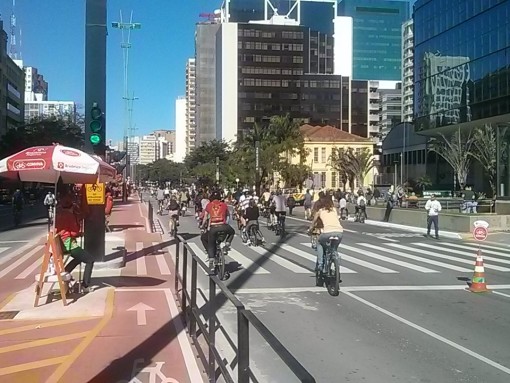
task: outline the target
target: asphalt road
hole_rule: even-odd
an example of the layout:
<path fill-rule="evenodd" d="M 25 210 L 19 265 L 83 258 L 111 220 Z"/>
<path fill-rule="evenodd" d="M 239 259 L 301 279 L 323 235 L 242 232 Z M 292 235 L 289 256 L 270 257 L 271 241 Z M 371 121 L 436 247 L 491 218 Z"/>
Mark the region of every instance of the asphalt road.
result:
<path fill-rule="evenodd" d="M 231 277 L 226 283 L 247 307 L 252 310 L 319 382 L 510 382 L 510 285 L 506 284 L 510 275 L 510 248 L 506 246 L 482 246 L 487 282 L 495 287 L 491 293 L 477 294 L 466 291 L 467 282 L 473 274 L 477 245 L 456 240 L 441 240 L 427 239 L 418 234 L 344 221 L 345 233 L 341 248 L 342 259 L 341 294 L 337 297 L 329 296 L 324 288 L 315 287 L 313 270 L 315 255 L 305 234 L 308 223 L 291 217 L 287 219 L 288 236 L 282 242 L 261 223 L 266 242 L 265 248 L 246 247 L 236 235 L 228 260 Z M 278 358 L 255 332 L 251 331 L 253 369 L 258 382 L 289 382 L 296 381 Z M 217 341 L 228 361 L 236 355 L 228 343 L 236 341 L 235 311 L 227 301 L 218 314 L 227 336 Z M 179 230 L 201 257 L 206 258 L 198 236 L 198 229 L 189 208 L 190 215 L 182 219 Z M 200 274 L 198 283 L 203 305 L 208 294 L 207 276 Z M 160 217 L 166 233 L 168 216 Z"/>

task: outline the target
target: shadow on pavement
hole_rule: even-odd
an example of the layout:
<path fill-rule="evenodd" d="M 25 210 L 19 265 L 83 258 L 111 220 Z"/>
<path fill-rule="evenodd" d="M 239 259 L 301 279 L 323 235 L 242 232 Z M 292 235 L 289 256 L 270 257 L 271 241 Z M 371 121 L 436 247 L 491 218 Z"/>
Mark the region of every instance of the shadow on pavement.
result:
<path fill-rule="evenodd" d="M 112 232 L 116 232 L 123 231 L 128 229 L 135 228 L 145 227 L 144 225 L 138 224 L 130 224 L 126 225 L 109 225 L 109 229 L 110 228 Z"/>
<path fill-rule="evenodd" d="M 157 278 L 150 277 L 130 276 L 114 276 L 112 277 L 94 277 L 94 284 L 100 285 L 102 287 L 107 287 L 111 286 L 116 288 L 129 287 L 148 287 L 157 286 L 162 284 L 167 281 Z"/>
<path fill-rule="evenodd" d="M 30 220 L 32 221 L 25 223 L 21 223 L 20 225 L 16 226 L 15 227 L 12 223 L 11 225 L 6 227 L 1 227 L 0 225 L 0 232 L 4 232 L 25 228 L 43 226 L 47 226 L 48 224 L 47 219 L 41 220 L 44 217 L 40 217 L 38 218 L 34 218 Z"/>

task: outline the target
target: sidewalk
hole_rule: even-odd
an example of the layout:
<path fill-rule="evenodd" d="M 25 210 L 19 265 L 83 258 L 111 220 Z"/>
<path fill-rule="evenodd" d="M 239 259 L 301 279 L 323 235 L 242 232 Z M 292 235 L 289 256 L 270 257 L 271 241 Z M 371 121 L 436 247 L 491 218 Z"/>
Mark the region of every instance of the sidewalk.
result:
<path fill-rule="evenodd" d="M 73 297 L 65 308 L 59 298 L 47 303 L 43 297 L 38 308 L 33 308 L 34 290 L 34 276 L 37 271 L 42 253 L 42 243 L 37 243 L 11 260 L 8 268 L 0 270 L 0 329 L 0 381 L 11 382 L 72 382 L 77 383 L 94 382 L 98 383 L 128 381 L 147 383 L 159 381 L 166 382 L 192 383 L 205 381 L 187 336 L 174 297 L 172 271 L 174 267 L 166 249 L 169 243 L 162 243 L 161 235 L 147 232 L 146 208 L 133 197 L 127 204 L 117 203 L 112 214 L 110 225 L 113 231 L 106 236 L 113 240 L 122 241 L 127 250 L 126 265 L 123 269 L 94 269 L 92 284 L 97 286 L 96 290 L 84 296 Z M 1 320 L 2 312 L 6 318 L 9 312 L 12 319 Z"/>

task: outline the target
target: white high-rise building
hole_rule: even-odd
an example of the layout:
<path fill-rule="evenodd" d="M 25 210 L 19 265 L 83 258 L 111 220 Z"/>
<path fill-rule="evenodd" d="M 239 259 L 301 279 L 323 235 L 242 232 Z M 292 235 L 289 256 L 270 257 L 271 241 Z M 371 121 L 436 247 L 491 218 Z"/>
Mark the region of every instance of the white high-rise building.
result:
<path fill-rule="evenodd" d="M 140 137 L 132 137 L 127 144 L 127 153 L 129 156 L 131 165 L 132 164 L 139 164 L 140 162 L 140 141 L 141 141 Z"/>
<path fill-rule="evenodd" d="M 401 118 L 403 122 L 413 122 L 413 96 L 414 88 L 413 84 L 414 78 L 413 72 L 414 68 L 414 46 L 413 25 L 413 21 L 412 19 L 402 24 L 402 107 Z"/>
<path fill-rule="evenodd" d="M 394 126 L 401 122 L 402 109 L 402 94 L 401 87 L 398 86 L 394 89 L 379 89 L 380 97 L 380 132 L 383 140 Z"/>
<path fill-rule="evenodd" d="M 25 101 L 25 121 L 29 121 L 35 118 L 60 117 L 58 116 L 71 116 L 75 121 L 76 115 L 76 104 L 71 101 Z"/>
<path fill-rule="evenodd" d="M 194 57 L 187 60 L 186 69 L 186 154 L 188 154 L 195 148 L 196 138 L 196 66 Z"/>
<path fill-rule="evenodd" d="M 159 159 L 160 144 L 158 138 L 153 135 L 147 135 L 142 137 L 140 141 L 139 150 L 139 164 L 146 165 L 151 163 Z"/>
<path fill-rule="evenodd" d="M 186 120 L 186 99 L 184 96 L 180 96 L 175 103 L 175 139 L 176 145 L 173 158 L 175 162 L 183 162 L 186 155 L 186 126 L 187 128 Z"/>

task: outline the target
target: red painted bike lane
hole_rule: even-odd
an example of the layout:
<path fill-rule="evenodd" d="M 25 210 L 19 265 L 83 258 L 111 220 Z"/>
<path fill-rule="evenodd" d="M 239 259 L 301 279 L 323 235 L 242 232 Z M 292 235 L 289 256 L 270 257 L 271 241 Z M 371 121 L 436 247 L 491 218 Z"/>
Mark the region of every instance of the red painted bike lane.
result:
<path fill-rule="evenodd" d="M 161 244 L 161 234 L 146 233 L 146 207 L 136 200 L 126 204 L 118 204 L 109 222 L 115 231 L 123 231 L 127 250 L 126 266 L 119 272 L 110 276 L 98 273 L 92 277 L 102 287 L 88 295 L 101 293 L 104 316 L 73 318 L 59 325 L 59 320 L 30 322 L 13 320 L 0 322 L 0 330 L 5 329 L 6 340 L 3 355 L 7 360 L 12 357 L 30 360 L 26 370 L 21 364 L 17 369 L 3 371 L 3 376 L 11 381 L 29 381 L 34 376 L 38 382 L 84 382 L 113 383 L 117 382 L 146 383 L 160 382 L 177 383 L 193 383 L 206 381 L 201 365 L 185 331 L 173 294 L 173 265 L 168 253 L 162 249 L 169 244 Z M 14 341 L 12 331 L 34 334 L 23 337 Z M 33 341 L 48 338 L 56 341 Z M 45 354 L 55 357 L 44 359 Z M 80 299 L 70 306 L 80 304 Z M 19 331 L 9 329 L 19 326 Z M 46 327 L 45 322 L 51 323 L 51 327 Z M 0 352 L 2 352 L 2 343 L 0 338 Z"/>

